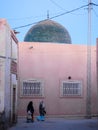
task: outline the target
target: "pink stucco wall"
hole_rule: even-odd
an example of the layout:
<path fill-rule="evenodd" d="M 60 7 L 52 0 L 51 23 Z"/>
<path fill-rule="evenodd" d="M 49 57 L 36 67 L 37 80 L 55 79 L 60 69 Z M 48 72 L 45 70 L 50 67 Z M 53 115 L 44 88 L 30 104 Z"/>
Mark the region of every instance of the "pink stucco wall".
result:
<path fill-rule="evenodd" d="M 86 113 L 86 96 L 87 90 L 86 92 L 87 80 L 87 46 L 85 45 L 64 44 L 43 43 L 31 43 L 21 42 L 23 43 L 19 43 L 19 62 L 18 71 L 19 75 L 18 79 L 19 93 L 18 91 L 19 96 L 18 103 L 18 112 L 19 116 L 25 116 L 26 114 L 26 109 L 27 103 L 31 100 L 33 100 L 35 109 L 35 114 L 38 114 L 38 109 L 39 101 L 42 99 L 38 98 L 29 98 L 21 97 L 21 83 L 23 80 L 32 79 L 40 79 L 44 81 L 44 90 L 45 96 L 43 99 L 45 103 L 47 112 L 47 115 L 80 115 L 84 116 Z M 71 76 L 71 80 L 77 80 L 82 81 L 82 97 L 66 97 L 64 98 L 60 97 L 60 84 L 62 80 L 69 80 L 68 77 Z M 91 62 L 91 67 L 92 79 L 91 83 L 92 89 L 91 87 L 92 93 L 92 99 L 91 97 L 92 103 L 92 114 L 96 114 L 97 110 L 96 106 L 97 100 L 97 92 L 96 71 L 96 46 L 92 46 L 91 49 L 92 49 Z"/>

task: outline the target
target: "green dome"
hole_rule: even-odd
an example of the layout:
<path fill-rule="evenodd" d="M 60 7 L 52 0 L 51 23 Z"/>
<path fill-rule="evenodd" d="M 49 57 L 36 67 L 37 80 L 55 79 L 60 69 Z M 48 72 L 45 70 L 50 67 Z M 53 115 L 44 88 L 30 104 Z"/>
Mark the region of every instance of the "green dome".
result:
<path fill-rule="evenodd" d="M 71 38 L 67 30 L 61 25 L 53 21 L 48 19 L 49 20 L 45 20 L 40 22 L 32 27 L 27 33 L 24 39 L 24 41 L 29 42 L 47 42 L 60 43 L 64 43 L 71 44 Z"/>

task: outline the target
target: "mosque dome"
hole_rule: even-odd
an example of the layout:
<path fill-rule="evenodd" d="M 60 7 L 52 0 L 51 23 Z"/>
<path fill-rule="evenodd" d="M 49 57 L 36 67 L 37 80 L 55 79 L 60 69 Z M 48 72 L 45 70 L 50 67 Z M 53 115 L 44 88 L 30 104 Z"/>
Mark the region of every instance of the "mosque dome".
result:
<path fill-rule="evenodd" d="M 25 42 L 45 42 L 60 43 L 71 44 L 71 38 L 66 28 L 65 28 L 61 25 L 58 23 L 48 19 L 43 21 L 42 21 L 38 23 L 32 27 L 30 29 L 27 33 L 24 39 Z"/>

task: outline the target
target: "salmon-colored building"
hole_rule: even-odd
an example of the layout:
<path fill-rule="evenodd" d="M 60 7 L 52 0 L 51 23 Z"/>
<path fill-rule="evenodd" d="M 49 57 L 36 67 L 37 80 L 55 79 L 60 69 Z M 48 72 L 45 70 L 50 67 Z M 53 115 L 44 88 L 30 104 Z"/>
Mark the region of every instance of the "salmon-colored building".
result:
<path fill-rule="evenodd" d="M 47 112 L 46 116 L 49 117 L 62 117 L 60 116 L 67 117 L 92 117 L 98 115 L 98 86 L 97 88 L 98 83 L 97 78 L 98 80 L 98 39 L 96 46 L 90 46 L 90 53 L 88 49 L 88 45 L 79 45 L 73 44 L 70 36 L 67 30 L 61 25 L 49 19 L 44 21 L 40 22 L 32 27 L 27 33 L 24 39 L 24 42 L 18 42 L 14 32 L 7 23 L 5 19 L 0 19 L 0 45 L 1 43 L 0 52 L 0 120 L 2 116 L 5 117 L 5 121 L 16 121 L 16 117 L 26 117 L 27 113 L 26 112 L 26 108 L 29 101 L 33 101 L 35 111 L 34 115 L 37 116 L 39 113 L 39 103 L 42 99 L 45 103 L 46 111 Z"/>
<path fill-rule="evenodd" d="M 47 20 L 37 24 L 29 30 L 25 37 L 24 42 L 19 43 L 18 48 L 18 116 L 26 116 L 26 109 L 28 102 L 32 100 L 34 105 L 35 111 L 35 116 L 39 114 L 38 107 L 39 107 L 39 103 L 42 99 L 45 103 L 47 114 L 48 117 L 52 116 L 63 116 L 67 117 L 71 116 L 76 116 L 81 117 L 90 116 L 90 117 L 98 115 L 98 110 L 97 106 L 98 102 L 97 76 L 97 69 L 96 54 L 97 56 L 96 46 L 90 46 L 91 52 L 88 58 L 88 45 L 79 45 L 71 44 L 71 39 L 69 34 L 67 30 L 63 30 L 61 26 L 53 21 Z M 48 30 L 50 26 L 51 30 Z M 50 33 L 52 29 L 53 33 Z M 66 35 L 62 36 L 62 33 Z"/>

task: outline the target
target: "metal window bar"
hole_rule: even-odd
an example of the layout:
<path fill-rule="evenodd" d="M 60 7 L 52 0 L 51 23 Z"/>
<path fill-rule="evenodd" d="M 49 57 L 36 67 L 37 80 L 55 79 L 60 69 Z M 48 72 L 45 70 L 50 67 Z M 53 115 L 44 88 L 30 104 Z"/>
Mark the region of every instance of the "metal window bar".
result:
<path fill-rule="evenodd" d="M 81 96 L 81 87 L 80 83 L 63 83 L 63 96 Z"/>
<path fill-rule="evenodd" d="M 30 82 L 23 82 L 23 95 L 27 95 L 40 96 L 42 95 L 42 91 L 41 84 L 40 82 L 32 82 L 34 83 Z"/>

